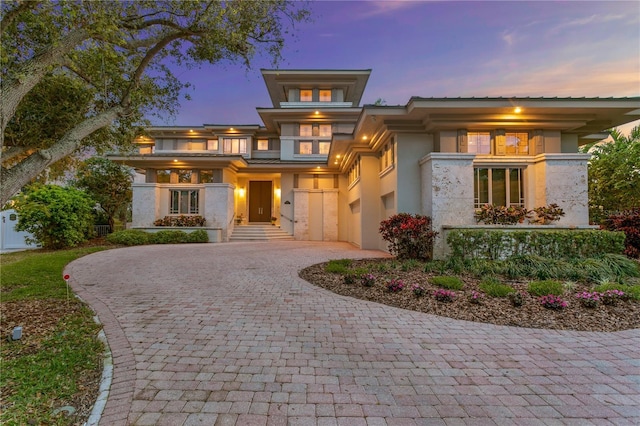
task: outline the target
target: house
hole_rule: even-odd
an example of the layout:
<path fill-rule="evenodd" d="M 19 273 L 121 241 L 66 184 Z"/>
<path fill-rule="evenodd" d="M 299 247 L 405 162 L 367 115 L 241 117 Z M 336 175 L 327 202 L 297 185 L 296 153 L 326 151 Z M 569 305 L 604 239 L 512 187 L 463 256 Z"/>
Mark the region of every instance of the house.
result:
<path fill-rule="evenodd" d="M 264 124 L 208 124 L 190 127 L 152 127 L 136 141 L 140 151 L 135 155 L 110 157 L 145 172 L 145 182 L 133 185 L 133 227 L 150 228 L 155 220 L 170 215 L 202 215 L 208 228 L 216 231 L 216 241 L 228 241 L 241 218 L 241 225 L 270 222 L 273 216 L 280 228 L 297 240 L 346 241 L 365 249 L 387 249 L 378 232 L 379 222 L 398 212 L 417 213 L 431 216 L 436 231 L 475 225 L 474 209 L 483 204 L 516 205 L 532 208 L 557 203 L 566 213 L 557 226 L 588 227 L 587 170 L 589 155 L 577 152 L 580 145 L 607 137 L 605 130 L 640 118 L 640 98 L 432 98 L 412 97 L 405 106 L 359 105 L 371 70 L 265 70 L 261 72 L 273 105 L 257 110 Z M 437 240 L 434 256 L 443 257 L 446 251 L 443 238 Z"/>

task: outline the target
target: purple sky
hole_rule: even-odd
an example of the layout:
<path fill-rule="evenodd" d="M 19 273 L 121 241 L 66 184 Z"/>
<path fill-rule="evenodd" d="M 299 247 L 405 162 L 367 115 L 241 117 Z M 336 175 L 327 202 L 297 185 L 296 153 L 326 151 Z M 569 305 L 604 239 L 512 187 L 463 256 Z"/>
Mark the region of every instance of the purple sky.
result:
<path fill-rule="evenodd" d="M 370 104 L 381 98 L 389 105 L 405 105 L 411 96 L 434 97 L 504 96 L 619 97 L 640 95 L 640 8 L 636 1 L 535 1 L 469 2 L 383 1 L 317 1 L 309 3 L 315 21 L 297 26 L 297 38 L 286 44 L 279 69 L 373 69 L 361 103 Z M 175 74 L 196 86 L 189 93 L 193 100 L 184 102 L 176 118 L 153 119 L 154 125 L 262 124 L 255 108 L 271 106 L 259 68 L 273 68 L 267 59 L 258 57 L 248 72 L 239 66 L 224 64 L 203 66 L 199 69 L 181 70 Z"/>

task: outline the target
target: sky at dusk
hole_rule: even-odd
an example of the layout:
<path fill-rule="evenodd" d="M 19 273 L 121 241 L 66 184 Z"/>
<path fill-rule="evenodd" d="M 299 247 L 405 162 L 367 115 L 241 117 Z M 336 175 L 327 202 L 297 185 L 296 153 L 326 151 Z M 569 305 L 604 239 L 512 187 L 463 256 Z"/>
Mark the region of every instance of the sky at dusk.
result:
<path fill-rule="evenodd" d="M 623 97 L 640 95 L 640 7 L 638 1 L 499 1 L 436 2 L 418 1 L 313 1 L 309 5 L 314 21 L 296 25 L 296 38 L 288 40 L 279 69 L 372 69 L 371 75 L 361 103 L 370 105 L 380 98 L 388 105 L 405 105 L 411 96 L 430 97 L 538 96 L 555 97 Z M 183 101 L 178 116 L 152 119 L 154 125 L 262 124 L 255 107 L 272 107 L 260 72 L 261 68 L 274 68 L 268 59 L 259 56 L 248 72 L 240 66 L 226 64 L 206 65 L 198 69 L 176 71 L 178 77 L 195 85 L 190 91 L 191 101 Z"/>

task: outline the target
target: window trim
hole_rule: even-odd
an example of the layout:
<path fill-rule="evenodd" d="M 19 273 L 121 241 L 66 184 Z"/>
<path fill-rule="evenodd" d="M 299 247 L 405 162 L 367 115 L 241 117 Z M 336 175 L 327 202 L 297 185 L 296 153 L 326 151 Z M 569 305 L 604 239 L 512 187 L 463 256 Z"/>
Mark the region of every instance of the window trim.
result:
<path fill-rule="evenodd" d="M 199 189 L 194 189 L 177 188 L 169 190 L 169 215 L 195 215 L 199 214 L 199 206 L 200 200 Z M 182 204 L 183 192 L 187 192 L 187 212 L 181 212 Z M 174 208 L 174 194 L 178 194 L 177 205 L 177 212 Z M 193 199 L 192 198 L 195 193 L 195 207 L 192 203 Z"/>
<path fill-rule="evenodd" d="M 504 183 L 505 187 L 505 193 L 506 207 L 513 206 L 520 206 L 524 207 L 526 202 L 525 196 L 524 173 L 526 167 L 522 166 L 508 166 L 474 166 L 473 170 L 474 176 L 474 181 L 473 185 L 474 191 L 474 208 L 480 208 L 486 204 L 494 204 L 493 197 L 493 170 L 505 170 L 505 179 Z M 510 198 L 511 179 L 510 175 L 512 170 L 518 170 L 519 186 L 519 198 L 518 202 L 512 202 Z M 480 193 L 480 187 L 479 170 L 488 170 L 487 179 L 487 201 L 480 201 L 479 195 Z"/>

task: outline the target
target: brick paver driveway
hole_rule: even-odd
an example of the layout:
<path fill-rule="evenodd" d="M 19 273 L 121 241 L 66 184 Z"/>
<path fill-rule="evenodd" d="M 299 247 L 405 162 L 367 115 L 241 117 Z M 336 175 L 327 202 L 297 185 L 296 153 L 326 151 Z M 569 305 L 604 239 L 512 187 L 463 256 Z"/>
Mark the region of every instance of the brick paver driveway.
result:
<path fill-rule="evenodd" d="M 100 425 L 308 425 L 535 424 L 623 425 L 640 423 L 640 330 L 611 333 L 552 331 L 495 326 L 442 318 L 335 295 L 302 281 L 297 274 L 301 267 L 334 258 L 383 256 L 381 252 L 357 250 L 343 243 L 277 242 L 135 247 L 102 252 L 76 260 L 67 267 L 73 289 L 95 309 L 104 326 L 113 355 L 115 372 Z"/>

